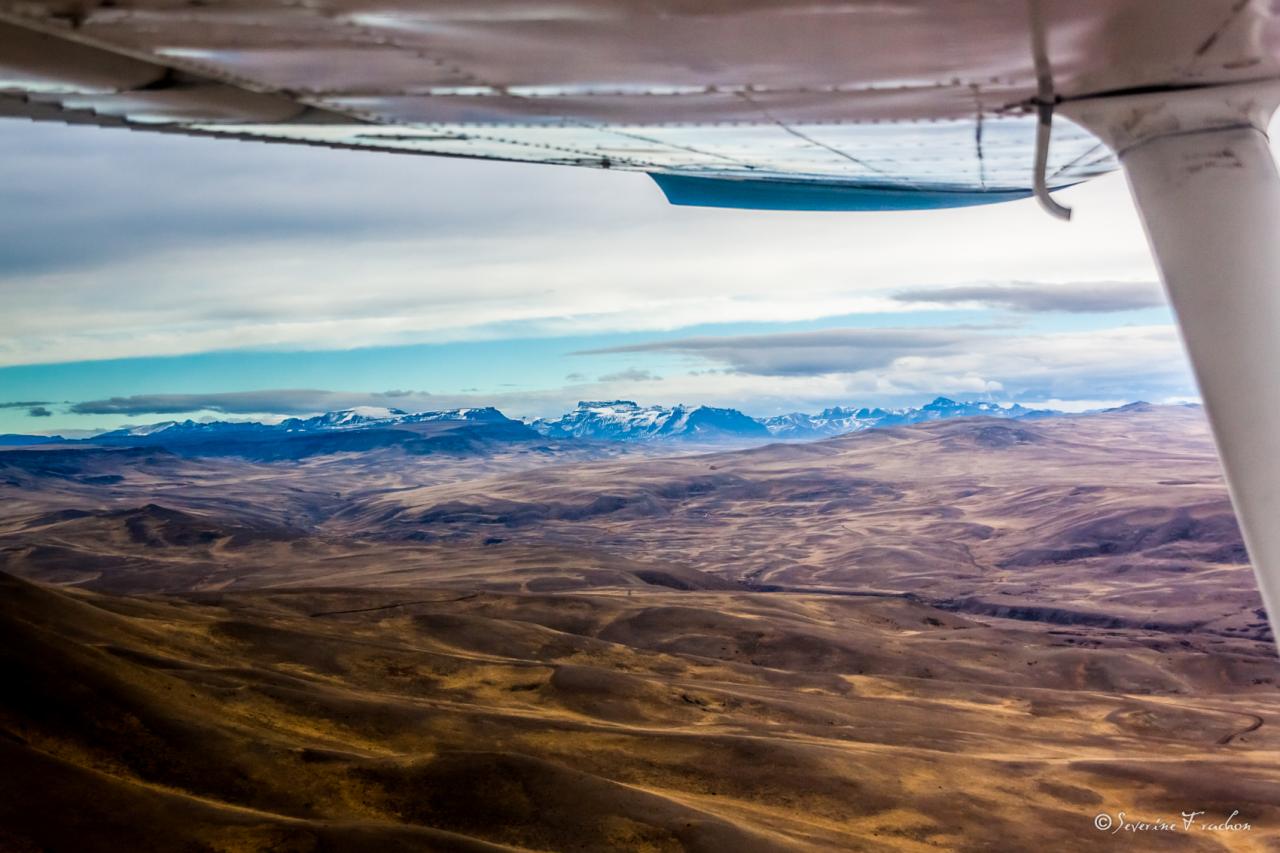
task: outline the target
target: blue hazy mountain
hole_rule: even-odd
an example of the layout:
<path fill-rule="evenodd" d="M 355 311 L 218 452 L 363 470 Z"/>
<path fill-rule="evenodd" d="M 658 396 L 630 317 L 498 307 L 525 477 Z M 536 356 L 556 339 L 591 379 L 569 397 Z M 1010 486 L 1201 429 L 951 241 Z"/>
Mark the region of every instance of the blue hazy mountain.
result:
<path fill-rule="evenodd" d="M 437 453 L 464 454 L 486 452 L 497 444 L 542 440 L 539 435 L 522 422 L 508 418 L 492 407 L 413 413 L 391 408 L 363 407 L 303 418 L 290 418 L 278 423 L 171 421 L 116 430 L 86 439 L 84 443 L 109 446 L 156 447 L 188 455 L 215 456 L 239 456 L 262 461 L 288 460 L 341 452 L 363 452 L 392 447 L 417 455 Z"/>
<path fill-rule="evenodd" d="M 924 406 L 899 409 L 831 407 L 817 414 L 793 413 L 763 419 L 763 423 L 774 437 L 789 439 L 813 439 L 838 435 L 874 428 L 892 427 L 953 418 L 982 416 L 1006 419 L 1015 419 L 1054 416 L 1061 413 L 1052 410 L 1030 409 L 1017 404 L 1005 405 L 989 402 L 960 402 L 944 397 L 938 397 Z"/>
<path fill-rule="evenodd" d="M 443 411 L 410 413 L 396 408 L 374 407 L 360 407 L 352 409 L 330 412 L 307 418 L 291 418 L 273 424 L 245 421 L 168 421 L 110 431 L 93 437 L 95 443 L 137 443 L 138 439 L 173 441 L 201 441 L 212 436 L 257 436 L 356 430 L 427 423 L 520 423 L 505 417 L 494 407 L 457 409 Z"/>
<path fill-rule="evenodd" d="M 0 446 L 16 447 L 63 443 L 70 441 L 60 436 L 56 436 L 17 434 L 0 434 Z"/>

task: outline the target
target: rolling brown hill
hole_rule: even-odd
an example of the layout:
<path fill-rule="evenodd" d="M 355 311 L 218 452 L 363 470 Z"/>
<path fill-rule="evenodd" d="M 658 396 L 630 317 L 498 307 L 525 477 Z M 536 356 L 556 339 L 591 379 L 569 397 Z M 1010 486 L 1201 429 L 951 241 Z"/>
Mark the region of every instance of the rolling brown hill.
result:
<path fill-rule="evenodd" d="M 372 586 L 451 582 L 540 589 L 598 587 L 613 573 L 692 571 L 754 589 L 915 595 L 952 610 L 1079 624 L 1202 628 L 1219 635 L 1266 639 L 1268 630 L 1203 417 L 1197 408 L 1151 408 L 1029 422 L 970 419 L 862 433 L 810 444 L 781 444 L 729 452 L 583 460 L 574 454 L 530 453 L 455 459 L 388 453 L 340 454 L 286 464 L 180 458 L 155 450 L 21 450 L 0 454 L 0 474 L 13 483 L 0 514 L 0 567 L 25 576 L 106 591 L 131 592 L 310 584 Z"/>
<path fill-rule="evenodd" d="M 956 421 L 746 451 L 600 459 L 527 453 L 473 460 L 350 453 L 279 464 L 110 448 L 0 452 L 0 675 L 8 687 L 0 701 L 0 850 L 1204 850 L 1267 850 L 1280 843 L 1280 671 L 1199 412 L 1159 408 L 1028 423 Z M 1252 824 L 1250 830 L 1102 834 L 1095 815 L 1174 819 L 1189 809 Z"/>
<path fill-rule="evenodd" d="M 1209 654 L 1117 630 L 1091 637 L 1024 623 L 988 624 L 900 599 L 694 591 L 538 595 L 417 588 L 392 592 L 323 590 L 188 594 L 177 598 L 127 598 L 55 590 L 5 576 L 0 601 L 0 667 L 11 690 L 0 711 L 6 770 L 0 817 L 9 849 L 387 850 L 422 849 L 652 850 L 955 849 L 1106 849 L 1089 822 L 1100 811 L 1173 816 L 1192 806 L 1225 816 L 1237 808 L 1257 827 L 1246 848 L 1204 834 L 1179 837 L 1180 849 L 1264 849 L 1280 819 L 1279 743 L 1270 721 L 1280 712 L 1273 660 L 1242 640 Z M 1123 839 L 1125 849 L 1156 849 L 1143 839 Z"/>

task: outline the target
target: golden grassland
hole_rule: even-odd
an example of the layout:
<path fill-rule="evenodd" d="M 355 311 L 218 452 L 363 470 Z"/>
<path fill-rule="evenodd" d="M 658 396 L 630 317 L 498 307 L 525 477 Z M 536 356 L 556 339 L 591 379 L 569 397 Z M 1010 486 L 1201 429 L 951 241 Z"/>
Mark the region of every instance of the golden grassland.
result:
<path fill-rule="evenodd" d="M 1166 410 L 1030 423 L 954 422 L 797 445 L 662 458 L 455 460 L 326 459 L 280 466 L 108 451 L 68 459 L 0 454 L 0 669 L 0 850 L 698 850 L 1271 850 L 1280 842 L 1280 671 L 1198 413 Z M 1250 831 L 1098 832 L 1096 814 L 1172 820 L 1190 810 L 1251 823 Z"/>

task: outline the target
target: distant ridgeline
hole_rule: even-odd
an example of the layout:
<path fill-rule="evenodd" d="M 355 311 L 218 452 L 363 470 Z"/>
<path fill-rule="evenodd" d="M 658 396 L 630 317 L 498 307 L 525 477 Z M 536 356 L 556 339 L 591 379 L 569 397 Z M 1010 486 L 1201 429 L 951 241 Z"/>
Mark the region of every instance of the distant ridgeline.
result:
<path fill-rule="evenodd" d="M 585 401 L 560 417 L 522 421 L 509 418 L 493 407 L 412 413 L 393 408 L 363 407 L 273 423 L 242 421 L 169 421 L 115 430 L 77 441 L 56 436 L 0 435 L 0 446 L 73 445 L 160 447 L 204 454 L 248 455 L 266 459 L 298 458 L 330 452 L 357 451 L 398 444 L 411 452 L 478 449 L 479 444 L 539 439 L 584 440 L 627 442 L 752 442 L 812 440 L 866 430 L 961 417 L 982 416 L 1009 419 L 1052 417 L 1061 412 L 985 402 L 962 402 L 939 397 L 926 405 L 902 409 L 833 407 L 816 414 L 794 413 L 754 419 L 738 410 L 705 406 L 641 406 L 631 400 Z"/>
<path fill-rule="evenodd" d="M 1007 406 L 986 402 L 958 402 L 942 396 L 921 407 L 897 409 L 832 407 L 817 414 L 793 413 L 764 418 L 752 418 L 737 410 L 704 406 L 642 407 L 632 401 L 580 402 L 575 409 L 557 418 L 533 420 L 530 425 L 539 432 L 550 437 L 608 439 L 629 441 L 663 439 L 767 438 L 801 440 L 829 437 L 872 428 L 899 426 L 958 417 L 983 416 L 1009 419 L 1054 416 L 1060 412 L 1029 409 L 1016 404 Z"/>

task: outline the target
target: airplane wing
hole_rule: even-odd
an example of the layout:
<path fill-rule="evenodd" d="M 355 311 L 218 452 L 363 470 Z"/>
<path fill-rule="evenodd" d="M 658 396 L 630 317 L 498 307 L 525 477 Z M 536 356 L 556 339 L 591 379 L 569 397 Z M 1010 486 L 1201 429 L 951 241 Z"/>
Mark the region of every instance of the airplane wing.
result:
<path fill-rule="evenodd" d="M 0 115 L 235 139 L 650 172 L 673 203 L 799 210 L 870 210 L 951 207 L 1023 198 L 1035 192 L 1046 207 L 1061 214 L 1047 192 L 1124 166 L 1183 332 L 1274 629 L 1280 625 L 1280 319 L 1280 181 L 1265 137 L 1280 95 L 1280 29 L 1267 0 L 471 0 L 0 0 Z"/>
<path fill-rule="evenodd" d="M 1033 29 L 1045 37 L 1059 97 L 1185 81 L 1252 79 L 1268 69 L 1227 67 L 1214 53 L 1234 56 L 1231 37 L 1196 57 L 1205 32 L 1231 25 L 1236 0 L 1062 0 L 1035 6 L 1025 0 L 744 0 L 567 0 L 545 3 L 498 0 L 279 2 L 175 2 L 171 0 L 0 2 L 0 115 L 297 144 L 620 169 L 652 173 L 673 203 L 805 209 L 894 209 L 956 206 L 1024 198 L 1033 186 L 1038 68 Z M 1117 168 L 1113 155 L 1092 134 L 1062 120 L 1055 124 L 1044 170 L 1049 187 L 1069 185 Z M 1174 6 L 1192 22 L 1163 26 L 1143 55 L 1115 62 L 1115 50 L 1099 43 L 1126 17 L 1140 19 Z"/>

